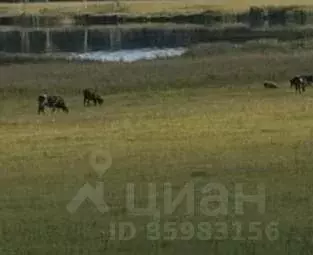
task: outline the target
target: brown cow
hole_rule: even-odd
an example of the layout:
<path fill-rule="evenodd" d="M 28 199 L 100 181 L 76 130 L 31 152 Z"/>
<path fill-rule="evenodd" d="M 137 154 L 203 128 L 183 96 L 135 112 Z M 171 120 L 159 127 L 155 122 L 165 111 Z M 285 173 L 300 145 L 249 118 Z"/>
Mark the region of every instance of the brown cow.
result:
<path fill-rule="evenodd" d="M 103 99 L 97 92 L 96 90 L 90 89 L 84 89 L 83 92 L 84 102 L 84 106 L 89 105 L 90 101 L 94 101 L 93 102 L 96 107 L 97 104 L 102 105 L 104 100 Z"/>

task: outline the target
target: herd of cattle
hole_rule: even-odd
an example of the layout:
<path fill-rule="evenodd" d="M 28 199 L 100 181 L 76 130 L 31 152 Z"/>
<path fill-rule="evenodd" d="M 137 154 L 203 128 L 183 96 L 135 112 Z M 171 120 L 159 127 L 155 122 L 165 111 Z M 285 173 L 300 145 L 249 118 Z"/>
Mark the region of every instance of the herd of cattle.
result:
<path fill-rule="evenodd" d="M 68 113 L 69 109 L 64 99 L 60 96 L 41 94 L 43 95 L 39 95 L 37 100 L 38 102 L 38 114 L 43 113 L 45 113 L 45 109 L 46 107 L 51 108 L 53 113 L 54 111 L 58 109 L 63 110 L 63 112 Z M 88 106 L 89 105 L 91 100 L 95 105 L 102 105 L 103 103 L 103 98 L 98 94 L 96 90 L 90 89 L 84 89 L 83 92 L 83 99 L 84 106 Z"/>
<path fill-rule="evenodd" d="M 62 112 L 68 113 L 69 109 L 64 99 L 60 96 L 43 94 L 38 96 L 38 114 L 45 112 L 45 108 L 47 107 L 52 109 L 52 112 L 55 112 L 56 109 L 60 109 L 64 111 Z M 289 80 L 291 88 L 295 86 L 295 91 L 301 94 L 301 92 L 305 92 L 305 88 L 313 83 L 313 75 L 298 75 Z M 103 105 L 103 99 L 99 93 L 96 90 L 88 88 L 83 90 L 83 100 L 84 106 L 88 106 L 91 100 L 95 105 Z M 264 81 L 264 88 L 278 88 L 277 83 L 270 81 Z"/>
<path fill-rule="evenodd" d="M 307 86 L 308 86 L 312 85 L 313 81 L 313 75 L 298 75 L 289 80 L 290 84 L 290 88 L 295 87 L 295 92 L 301 94 L 301 92 L 305 92 L 306 85 Z M 277 84 L 275 82 L 269 81 L 265 81 L 264 83 L 264 87 L 267 88 L 278 88 Z"/>

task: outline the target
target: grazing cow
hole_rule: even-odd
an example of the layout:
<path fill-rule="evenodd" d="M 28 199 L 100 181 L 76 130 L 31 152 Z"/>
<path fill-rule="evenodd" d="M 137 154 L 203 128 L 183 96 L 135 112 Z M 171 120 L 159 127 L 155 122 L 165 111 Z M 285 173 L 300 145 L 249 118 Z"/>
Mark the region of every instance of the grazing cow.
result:
<path fill-rule="evenodd" d="M 44 111 L 45 107 L 52 108 L 52 112 L 55 112 L 56 109 L 60 109 L 64 110 L 62 111 L 68 114 L 69 110 L 63 98 L 59 96 L 48 96 L 47 94 L 43 94 L 38 97 L 38 114 L 46 112 Z"/>
<path fill-rule="evenodd" d="M 94 101 L 93 102 L 96 107 L 97 104 L 102 105 L 104 100 L 103 99 L 96 91 L 97 90 L 88 89 L 84 89 L 83 92 L 84 102 L 84 106 L 89 105 L 90 101 Z"/>
<path fill-rule="evenodd" d="M 301 75 L 300 77 L 304 79 L 304 81 L 306 84 L 306 86 L 311 85 L 312 85 L 313 81 L 313 75 Z"/>
<path fill-rule="evenodd" d="M 47 95 L 45 94 L 41 94 L 43 95 L 39 95 L 37 99 L 38 105 L 38 114 L 42 113 L 40 112 L 44 113 L 45 103 L 47 99 Z"/>
<path fill-rule="evenodd" d="M 264 83 L 264 87 L 267 88 L 278 88 L 276 83 L 271 81 L 265 81 Z"/>
<path fill-rule="evenodd" d="M 302 76 L 296 76 L 290 80 L 290 87 L 296 86 L 295 87 L 296 94 L 298 90 L 299 94 L 301 94 L 301 89 L 303 93 L 304 91 L 305 93 L 305 90 L 306 82 Z"/>

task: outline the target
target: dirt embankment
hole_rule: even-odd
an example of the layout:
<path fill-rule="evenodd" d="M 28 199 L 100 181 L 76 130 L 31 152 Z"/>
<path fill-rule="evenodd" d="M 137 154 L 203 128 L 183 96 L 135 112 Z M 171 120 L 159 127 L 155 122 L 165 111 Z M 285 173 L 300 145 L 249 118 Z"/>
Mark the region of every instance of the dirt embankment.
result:
<path fill-rule="evenodd" d="M 235 13 L 234 12 L 208 11 L 185 14 L 147 14 L 135 15 L 123 13 L 119 14 L 109 13 L 105 13 L 101 14 L 97 13 L 81 13 L 77 14 L 73 13 L 58 15 L 51 15 L 46 14 L 42 15 L 29 15 L 25 14 L 19 15 L 0 15 L 0 25 L 40 26 L 61 25 L 65 23 L 70 23 L 76 25 L 101 25 L 133 23 L 177 23 L 215 25 L 244 23 L 252 27 L 275 26 L 280 25 L 284 26 L 289 25 L 306 25 L 313 24 L 313 12 L 309 9 L 301 9 L 298 7 L 294 7 L 268 7 L 267 8 L 251 7 L 248 11 Z"/>

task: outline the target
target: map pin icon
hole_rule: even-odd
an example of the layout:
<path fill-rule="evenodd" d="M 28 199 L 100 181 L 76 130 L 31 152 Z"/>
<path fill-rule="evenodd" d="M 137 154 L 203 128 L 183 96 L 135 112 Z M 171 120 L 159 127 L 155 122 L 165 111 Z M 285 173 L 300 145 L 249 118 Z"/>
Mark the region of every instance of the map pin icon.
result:
<path fill-rule="evenodd" d="M 111 166 L 112 164 L 112 157 L 110 151 L 107 149 L 103 149 L 99 148 L 97 149 L 93 149 L 90 154 L 89 157 L 89 163 L 93 169 L 98 175 L 98 176 L 100 179 Z M 101 158 L 102 163 L 97 162 L 98 157 L 99 158 Z"/>

